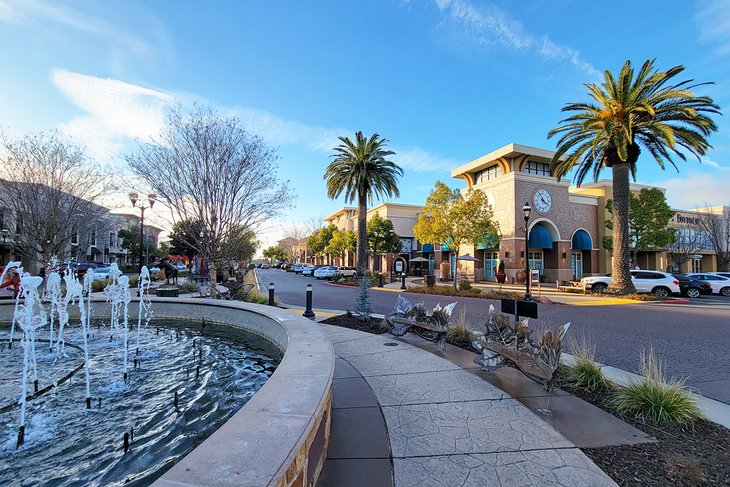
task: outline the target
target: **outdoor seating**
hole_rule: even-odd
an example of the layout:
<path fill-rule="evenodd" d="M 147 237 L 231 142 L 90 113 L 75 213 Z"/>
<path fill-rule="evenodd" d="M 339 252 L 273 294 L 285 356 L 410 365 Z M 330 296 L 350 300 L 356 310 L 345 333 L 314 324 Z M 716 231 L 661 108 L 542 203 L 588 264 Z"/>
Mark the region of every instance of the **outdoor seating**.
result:
<path fill-rule="evenodd" d="M 385 321 L 390 327 L 389 333 L 395 336 L 404 336 L 409 330 L 425 339 L 436 342 L 442 353 L 445 347 L 449 321 L 453 310 L 457 303 L 452 303 L 444 307 L 437 305 L 430 313 L 425 310 L 423 303 L 413 304 L 405 298 L 398 296 L 393 313 L 385 316 Z"/>
<path fill-rule="evenodd" d="M 493 305 L 490 305 L 488 322 L 484 327 L 485 331 L 479 334 L 478 338 L 472 342 L 473 347 L 481 353 L 473 361 L 484 370 L 491 371 L 503 366 L 512 364 L 526 376 L 542 385 L 548 393 L 552 393 L 555 384 L 555 373 L 558 367 L 562 350 L 562 342 L 570 323 L 566 323 L 556 330 L 546 330 L 538 343 L 534 342 L 530 337 L 533 331 L 528 326 L 528 319 L 516 321 L 513 326 L 511 316 L 497 312 Z"/>

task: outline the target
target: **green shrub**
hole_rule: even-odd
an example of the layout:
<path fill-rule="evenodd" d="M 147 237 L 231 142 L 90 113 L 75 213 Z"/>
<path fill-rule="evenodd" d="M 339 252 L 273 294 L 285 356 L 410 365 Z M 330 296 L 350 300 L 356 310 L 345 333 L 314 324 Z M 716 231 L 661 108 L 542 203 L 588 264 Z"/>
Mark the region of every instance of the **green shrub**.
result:
<path fill-rule="evenodd" d="M 477 289 L 464 290 L 454 289 L 453 286 L 435 286 L 431 288 L 423 286 L 408 287 L 408 292 L 426 294 L 450 296 L 465 297 L 480 297 L 481 292 Z"/>
<path fill-rule="evenodd" d="M 193 293 L 197 291 L 196 283 L 192 282 L 186 282 L 179 286 L 180 292 L 185 293 Z"/>
<path fill-rule="evenodd" d="M 268 299 L 268 295 L 263 295 L 256 290 L 257 289 L 252 289 L 246 296 L 244 299 L 247 302 L 258 304 L 268 305 L 269 301 Z M 274 300 L 274 306 L 278 306 L 278 302 Z"/>
<path fill-rule="evenodd" d="M 138 287 L 139 277 L 130 277 L 129 281 L 129 285 L 131 288 L 135 288 Z"/>
<path fill-rule="evenodd" d="M 466 280 L 461 280 L 459 283 L 459 290 L 463 291 L 467 291 L 472 290 L 472 286 L 470 282 Z"/>
<path fill-rule="evenodd" d="M 696 401 L 684 385 L 684 380 L 673 379 L 667 382 L 664 377 L 662 365 L 652 348 L 641 353 L 641 371 L 643 376 L 642 380 L 630 380 L 627 385 L 618 389 L 612 401 L 612 405 L 619 413 L 628 414 L 633 414 L 643 421 L 663 426 L 680 425 L 691 423 L 695 420 L 705 418 Z"/>
<path fill-rule="evenodd" d="M 247 267 L 248 270 L 253 270 L 255 269 L 255 265 L 253 264 L 249 264 Z"/>
<path fill-rule="evenodd" d="M 470 330 L 465 324 L 461 323 L 453 326 L 448 326 L 447 337 L 447 342 L 460 347 L 466 346 L 471 344 L 473 338 Z"/>
<path fill-rule="evenodd" d="M 104 290 L 107 285 L 108 285 L 110 280 L 108 279 L 104 279 L 106 280 L 93 280 L 91 284 L 92 293 L 93 292 L 100 292 Z"/>

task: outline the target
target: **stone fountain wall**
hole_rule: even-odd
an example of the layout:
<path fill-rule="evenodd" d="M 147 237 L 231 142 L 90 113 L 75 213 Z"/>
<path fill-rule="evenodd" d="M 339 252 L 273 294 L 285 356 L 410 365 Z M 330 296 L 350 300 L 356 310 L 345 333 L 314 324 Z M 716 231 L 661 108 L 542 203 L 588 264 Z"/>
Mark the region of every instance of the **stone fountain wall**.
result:
<path fill-rule="evenodd" d="M 175 465 L 153 484 L 157 487 L 180 486 L 315 486 L 325 459 L 331 424 L 331 393 L 334 357 L 332 344 L 315 323 L 282 309 L 240 302 L 196 299 L 153 298 L 153 317 L 174 318 L 212 322 L 245 329 L 268 338 L 285 352 L 282 361 L 272 376 L 253 398 L 207 439 Z M 9 301 L 0 303 L 0 321 L 10 321 L 15 304 Z M 108 316 L 108 305 L 103 302 L 94 302 L 92 317 L 103 318 Z M 130 322 L 136 323 L 137 303 L 131 302 L 129 312 Z M 77 310 L 71 314 L 71 319 L 79 319 Z"/>

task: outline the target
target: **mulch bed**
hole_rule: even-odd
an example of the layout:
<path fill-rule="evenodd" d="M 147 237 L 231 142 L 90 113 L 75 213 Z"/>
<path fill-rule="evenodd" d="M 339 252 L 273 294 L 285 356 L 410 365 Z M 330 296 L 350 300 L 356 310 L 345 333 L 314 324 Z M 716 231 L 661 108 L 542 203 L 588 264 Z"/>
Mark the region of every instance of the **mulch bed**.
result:
<path fill-rule="evenodd" d="M 379 335 L 387 332 L 389 328 L 382 319 L 372 319 L 369 321 L 363 321 L 349 313 L 335 316 L 323 320 L 322 323 L 333 325 L 356 330 Z"/>
<path fill-rule="evenodd" d="M 587 449 L 581 450 L 620 486 L 643 487 L 663 487 L 730 486 L 730 430 L 722 426 L 709 421 L 698 421 L 688 427 L 659 427 L 648 424 L 632 416 L 617 414 L 610 406 L 610 391 L 606 389 L 591 391 L 561 383 L 560 387 L 565 391 L 614 415 L 655 438 L 658 442 L 654 443 Z M 328 318 L 324 323 L 376 334 L 386 333 L 388 328 L 382 320 L 361 321 L 348 313 Z M 469 343 L 451 343 L 456 346 L 474 352 Z"/>

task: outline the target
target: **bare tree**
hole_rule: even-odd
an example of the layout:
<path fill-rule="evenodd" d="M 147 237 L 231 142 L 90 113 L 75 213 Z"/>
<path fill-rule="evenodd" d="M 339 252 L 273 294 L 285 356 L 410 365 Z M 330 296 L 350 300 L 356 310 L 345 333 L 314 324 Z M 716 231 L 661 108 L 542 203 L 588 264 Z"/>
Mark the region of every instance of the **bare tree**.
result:
<path fill-rule="evenodd" d="M 170 110 L 165 128 L 158 139 L 150 143 L 140 142 L 135 152 L 126 155 L 125 159 L 131 168 L 158 196 L 171 210 L 173 221 L 199 221 L 201 228 L 199 233 L 191 235 L 188 244 L 209 262 L 211 282 L 215 283 L 217 266 L 225 264 L 231 257 L 231 242 L 240 242 L 241 229 L 254 230 L 290 205 L 293 197 L 287 183 L 281 183 L 277 178 L 276 151 L 265 144 L 262 139 L 245 131 L 237 118 L 223 116 L 209 109 L 197 107 L 189 114 L 184 113 L 181 106 Z"/>
<path fill-rule="evenodd" d="M 51 132 L 25 136 L 17 139 L 2 137 L 5 172 L 11 179 L 1 181 L 0 203 L 7 214 L 3 214 L 3 228 L 13 234 L 16 251 L 28 265 L 40 261 L 49 262 L 51 256 L 56 255 L 64 259 L 78 235 L 92 232 L 90 225 L 100 221 L 109 209 L 97 204 L 100 198 L 112 189 L 110 180 L 96 163 L 88 158 L 83 148 L 59 136 L 58 132 Z"/>
<path fill-rule="evenodd" d="M 730 206 L 723 207 L 709 207 L 704 210 L 708 214 L 700 219 L 700 224 L 716 253 L 717 267 L 719 271 L 730 271 Z"/>
<path fill-rule="evenodd" d="M 684 225 L 674 229 L 676 238 L 674 242 L 667 245 L 665 249 L 672 272 L 681 272 L 681 266 L 690 260 L 694 255 L 708 247 L 707 235 L 700 229 L 695 226 Z"/>

